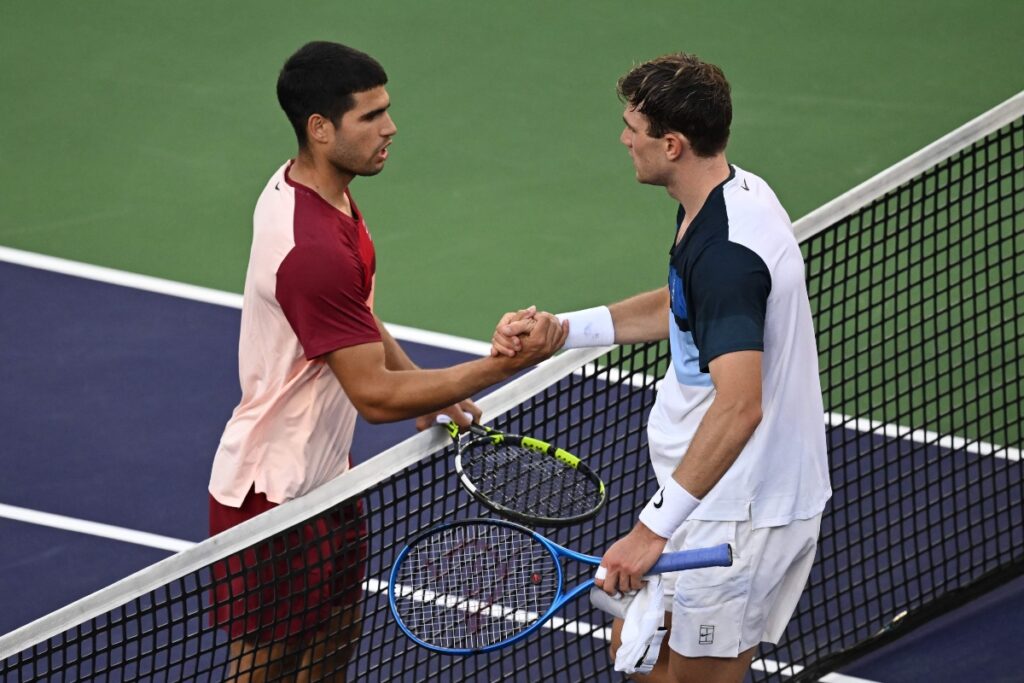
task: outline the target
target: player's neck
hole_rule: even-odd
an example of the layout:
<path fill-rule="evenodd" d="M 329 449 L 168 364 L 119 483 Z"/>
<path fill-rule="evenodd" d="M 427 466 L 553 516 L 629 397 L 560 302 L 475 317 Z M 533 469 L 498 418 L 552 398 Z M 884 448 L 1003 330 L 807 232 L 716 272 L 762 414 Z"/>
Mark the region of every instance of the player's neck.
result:
<path fill-rule="evenodd" d="M 712 190 L 727 179 L 731 171 L 725 156 L 720 154 L 710 158 L 692 157 L 687 164 L 681 166 L 670 183 L 666 187 L 669 194 L 683 206 L 686 217 L 683 224 L 688 224 L 699 212 Z"/>
<path fill-rule="evenodd" d="M 324 158 L 312 154 L 307 150 L 300 150 L 295 159 L 289 171 L 290 178 L 296 182 L 310 188 L 330 204 L 348 216 L 352 215 L 351 205 L 346 191 L 354 176 L 343 172 Z"/>

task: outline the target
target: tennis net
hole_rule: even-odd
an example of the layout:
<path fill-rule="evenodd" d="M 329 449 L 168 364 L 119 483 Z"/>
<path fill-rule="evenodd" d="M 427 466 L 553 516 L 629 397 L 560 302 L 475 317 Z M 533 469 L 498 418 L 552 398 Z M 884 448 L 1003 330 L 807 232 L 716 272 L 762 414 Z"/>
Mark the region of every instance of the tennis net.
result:
<path fill-rule="evenodd" d="M 751 672 L 754 681 L 814 680 L 850 658 L 1024 569 L 1024 466 L 1021 462 L 1022 317 L 1024 233 L 1024 93 L 798 222 L 819 343 L 834 494 L 824 519 L 819 555 L 794 619 L 779 645 L 762 648 Z M 607 657 L 608 619 L 582 599 L 568 606 L 536 636 L 498 652 L 468 657 L 443 656 L 415 646 L 396 628 L 387 605 L 386 587 L 391 562 L 412 534 L 443 520 L 489 514 L 460 489 L 451 470 L 452 446 L 440 429 L 411 438 L 301 499 L 292 501 L 0 638 L 0 681 L 222 681 L 230 665 L 229 629 L 238 627 L 283 640 L 323 625 L 331 612 L 307 599 L 310 594 L 337 595 L 358 578 L 359 553 L 336 552 L 360 535 L 367 545 L 358 637 L 347 678 L 362 681 L 556 681 L 615 680 Z M 668 356 L 664 344 L 567 352 L 480 400 L 490 424 L 506 432 L 534 434 L 587 458 L 609 486 L 610 502 L 593 523 L 548 532 L 555 542 L 596 554 L 632 527 L 637 512 L 654 491 L 643 426 Z M 569 564 L 567 585 L 586 579 L 587 569 Z M 293 662 L 283 681 L 310 663 Z"/>

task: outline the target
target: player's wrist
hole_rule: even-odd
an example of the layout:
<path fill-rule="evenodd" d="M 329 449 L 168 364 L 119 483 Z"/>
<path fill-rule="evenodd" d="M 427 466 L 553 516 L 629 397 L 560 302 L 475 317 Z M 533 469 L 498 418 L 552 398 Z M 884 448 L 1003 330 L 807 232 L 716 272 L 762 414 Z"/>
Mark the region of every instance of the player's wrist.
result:
<path fill-rule="evenodd" d="M 569 329 L 568 336 L 562 348 L 567 349 L 584 347 L 603 346 L 614 344 L 615 338 L 614 323 L 609 309 L 606 305 L 592 308 L 558 314 L 559 321 L 569 320 Z"/>
<path fill-rule="evenodd" d="M 486 356 L 480 359 L 491 372 L 492 384 L 506 379 L 535 363 L 523 354 L 518 353 L 513 356 L 508 356 L 503 354 L 499 354 L 495 356 Z"/>
<path fill-rule="evenodd" d="M 670 538 L 701 502 L 671 477 L 666 484 L 657 491 L 641 512 L 639 518 L 641 524 L 656 535 L 664 539 Z"/>

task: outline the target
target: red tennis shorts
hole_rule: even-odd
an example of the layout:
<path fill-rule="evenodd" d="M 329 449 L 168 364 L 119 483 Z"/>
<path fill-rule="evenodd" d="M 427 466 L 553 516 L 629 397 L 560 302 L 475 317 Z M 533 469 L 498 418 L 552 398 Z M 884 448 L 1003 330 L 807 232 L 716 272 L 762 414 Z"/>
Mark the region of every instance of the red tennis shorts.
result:
<path fill-rule="evenodd" d="M 311 639 L 318 629 L 327 624 L 332 610 L 357 603 L 361 599 L 367 553 L 366 524 L 362 514 L 362 500 L 358 500 L 325 513 L 212 564 L 213 583 L 211 623 L 228 631 L 232 639 L 245 636 L 261 643 L 295 639 Z M 209 496 L 210 536 L 217 534 L 276 506 L 263 495 L 250 489 L 240 508 L 226 506 Z"/>

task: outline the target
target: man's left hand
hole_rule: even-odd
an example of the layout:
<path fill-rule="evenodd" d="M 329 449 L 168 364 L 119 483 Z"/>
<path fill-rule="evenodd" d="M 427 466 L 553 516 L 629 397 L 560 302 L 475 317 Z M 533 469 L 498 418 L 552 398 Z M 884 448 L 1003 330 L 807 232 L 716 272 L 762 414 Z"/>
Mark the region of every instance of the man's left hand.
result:
<path fill-rule="evenodd" d="M 446 415 L 461 428 L 467 428 L 473 422 L 479 422 L 483 412 L 476 405 L 472 400 L 467 399 L 447 408 L 442 411 L 432 413 L 417 418 L 416 423 L 416 427 L 418 431 L 423 431 L 435 425 L 437 416 L 442 414 Z"/>
<path fill-rule="evenodd" d="M 657 561 L 664 551 L 667 539 L 657 535 L 641 523 L 637 523 L 631 532 L 613 544 L 604 555 L 600 566 L 606 569 L 606 576 L 601 580 L 594 580 L 596 585 L 610 595 L 629 593 L 641 589 L 644 583 L 644 576 Z"/>

